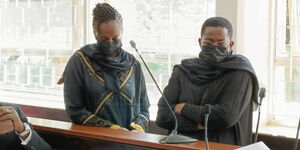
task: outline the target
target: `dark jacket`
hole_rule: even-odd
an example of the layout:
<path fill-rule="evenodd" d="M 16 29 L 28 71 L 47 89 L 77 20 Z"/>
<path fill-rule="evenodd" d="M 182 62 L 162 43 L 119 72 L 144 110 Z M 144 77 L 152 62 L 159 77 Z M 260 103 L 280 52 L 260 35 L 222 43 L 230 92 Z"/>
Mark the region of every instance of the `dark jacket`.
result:
<path fill-rule="evenodd" d="M 0 135 L 0 150 L 19 150 L 23 149 L 28 150 L 49 150 L 53 149 L 36 133 L 31 127 L 32 133 L 32 134 L 30 142 L 26 145 L 25 146 L 21 145 L 21 141 L 14 131 L 4 134 Z M 0 106 L 10 106 L 14 107 L 19 116 L 23 123 L 24 122 L 29 123 L 26 117 L 19 108 L 18 106 L 0 102 Z"/>
<path fill-rule="evenodd" d="M 140 63 L 137 61 L 127 70 L 120 72 L 117 76 L 112 77 L 108 71 L 108 76 L 113 78 L 112 82 L 108 82 L 104 77 L 104 72 L 98 71 L 102 68 L 85 54 L 82 50 L 76 52 L 70 59 L 66 67 L 64 74 L 64 97 L 67 113 L 73 122 L 77 124 L 106 127 L 110 127 L 115 124 L 125 128 L 130 128 L 130 123 L 134 122 L 147 130 L 149 119 L 149 111 L 148 113 L 149 104 L 143 72 L 142 72 Z M 83 49 L 88 48 L 91 52 L 93 49 L 93 45 L 86 45 Z M 113 84 L 116 80 L 118 80 L 118 84 Z M 119 84 L 119 88 L 114 86 Z M 116 88 L 112 90 L 110 87 Z"/>
<path fill-rule="evenodd" d="M 202 70 L 196 70 L 188 75 L 182 67 L 175 67 L 172 75 L 167 86 L 164 90 L 164 94 L 173 109 L 176 104 L 183 103 L 188 103 L 184 106 L 180 115 L 177 115 L 178 123 L 178 132 L 204 141 L 204 130 L 197 130 L 197 124 L 204 126 L 204 120 L 203 106 L 206 104 L 210 104 L 212 108 L 208 123 L 208 139 L 210 141 L 228 144 L 243 145 L 249 145 L 252 141 L 252 116 L 253 106 L 257 98 L 257 90 L 258 88 L 257 79 L 254 71 L 247 71 L 249 70 L 253 70 L 251 64 L 247 62 L 245 57 L 239 56 L 231 56 L 235 58 L 227 61 L 225 67 L 215 68 L 207 66 L 207 71 L 203 71 L 205 66 L 201 61 L 195 63 L 195 69 L 198 69 L 197 64 L 203 65 Z M 174 129 L 174 119 L 171 114 L 162 98 L 158 102 L 158 112 L 156 121 L 157 125 L 170 131 Z M 202 78 L 205 82 L 201 82 L 201 84 L 196 84 L 197 80 L 191 80 L 190 76 L 195 76 L 195 78 Z M 243 69 L 242 67 L 238 67 L 241 63 L 245 63 L 250 69 Z M 200 61 L 197 59 L 189 59 L 184 61 L 194 62 L 192 61 Z M 229 63 L 233 64 L 231 68 L 227 69 L 226 67 L 230 67 Z M 200 72 L 198 76 L 194 73 L 197 71 Z M 215 78 L 210 79 L 214 74 Z M 223 64 L 219 64 L 220 67 Z"/>

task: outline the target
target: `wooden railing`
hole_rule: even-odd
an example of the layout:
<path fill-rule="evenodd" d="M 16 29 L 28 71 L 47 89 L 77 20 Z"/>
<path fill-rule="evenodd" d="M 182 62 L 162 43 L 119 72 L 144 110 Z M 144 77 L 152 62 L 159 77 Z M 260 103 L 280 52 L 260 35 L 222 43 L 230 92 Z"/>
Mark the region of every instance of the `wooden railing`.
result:
<path fill-rule="evenodd" d="M 76 125 L 69 122 L 59 121 L 29 117 L 29 121 L 33 126 L 33 128 L 39 132 L 43 132 L 54 133 L 62 135 L 66 135 L 70 136 L 91 139 L 95 139 L 101 141 L 109 141 L 106 144 L 110 142 L 117 144 L 128 145 L 132 146 L 136 146 L 140 148 L 153 149 L 162 149 L 183 150 L 205 150 L 205 144 L 202 140 L 194 143 L 182 144 L 159 144 L 159 140 L 165 137 L 164 135 L 160 135 L 147 133 L 141 133 L 131 132 L 123 130 L 118 130 L 106 128 L 88 126 Z M 237 148 L 240 146 L 229 145 L 210 142 L 210 150 L 232 150 Z"/>

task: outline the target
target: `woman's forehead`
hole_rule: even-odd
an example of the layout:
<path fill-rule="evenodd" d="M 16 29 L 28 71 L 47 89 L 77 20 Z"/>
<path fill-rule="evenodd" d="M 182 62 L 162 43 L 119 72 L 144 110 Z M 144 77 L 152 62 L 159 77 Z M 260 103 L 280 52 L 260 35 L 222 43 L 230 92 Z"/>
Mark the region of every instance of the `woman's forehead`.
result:
<path fill-rule="evenodd" d="M 99 24 L 98 28 L 98 32 L 101 34 L 120 34 L 120 33 L 122 29 L 122 28 L 118 22 L 114 20 L 112 20 L 107 22 L 101 23 Z"/>

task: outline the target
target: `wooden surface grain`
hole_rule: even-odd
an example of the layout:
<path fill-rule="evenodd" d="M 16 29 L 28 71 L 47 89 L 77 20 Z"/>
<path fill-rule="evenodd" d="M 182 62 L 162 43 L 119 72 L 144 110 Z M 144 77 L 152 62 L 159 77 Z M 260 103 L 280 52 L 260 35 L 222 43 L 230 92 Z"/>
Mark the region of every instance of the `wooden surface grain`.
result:
<path fill-rule="evenodd" d="M 184 144 L 162 144 L 158 141 L 166 136 L 155 134 L 130 132 L 128 131 L 111 129 L 107 128 L 97 127 L 88 126 L 76 125 L 69 122 L 50 120 L 46 119 L 35 118 L 29 117 L 29 122 L 33 125 L 34 129 L 39 130 L 69 135 L 96 139 L 115 142 L 141 146 L 161 149 L 184 150 L 199 150 L 205 149 L 205 145 L 204 141 L 200 141 L 192 143 Z M 240 146 L 223 144 L 209 142 L 210 150 L 234 150 Z"/>

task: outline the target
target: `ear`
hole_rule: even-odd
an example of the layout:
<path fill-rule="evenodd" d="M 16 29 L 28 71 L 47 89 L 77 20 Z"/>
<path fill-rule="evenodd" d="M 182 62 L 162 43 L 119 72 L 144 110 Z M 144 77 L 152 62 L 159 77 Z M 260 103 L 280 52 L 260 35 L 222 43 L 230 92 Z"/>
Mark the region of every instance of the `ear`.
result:
<path fill-rule="evenodd" d="M 232 49 L 235 43 L 233 42 L 235 41 L 230 41 L 229 45 L 230 47 L 230 49 Z"/>
<path fill-rule="evenodd" d="M 93 31 L 95 39 L 98 40 L 100 37 L 100 23 L 93 21 L 92 28 L 93 26 Z"/>
<path fill-rule="evenodd" d="M 198 38 L 198 43 L 201 48 L 201 38 Z"/>
<path fill-rule="evenodd" d="M 93 33 L 96 40 L 97 40 L 99 32 L 98 34 L 98 30 L 97 27 L 93 22 L 93 24 L 92 28 L 93 26 L 92 30 L 93 28 Z"/>
<path fill-rule="evenodd" d="M 120 36 L 122 39 L 123 35 L 123 28 L 121 28 L 120 32 Z"/>

